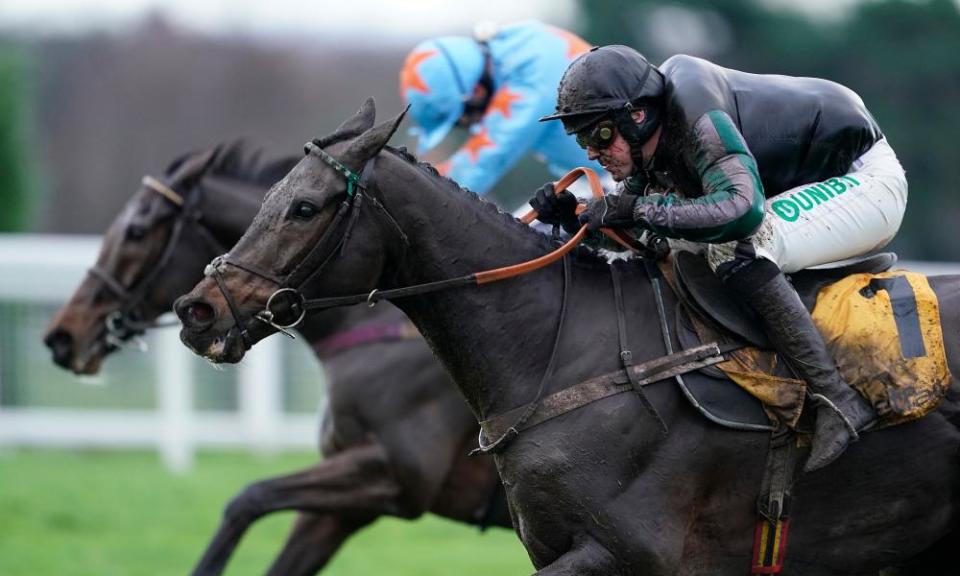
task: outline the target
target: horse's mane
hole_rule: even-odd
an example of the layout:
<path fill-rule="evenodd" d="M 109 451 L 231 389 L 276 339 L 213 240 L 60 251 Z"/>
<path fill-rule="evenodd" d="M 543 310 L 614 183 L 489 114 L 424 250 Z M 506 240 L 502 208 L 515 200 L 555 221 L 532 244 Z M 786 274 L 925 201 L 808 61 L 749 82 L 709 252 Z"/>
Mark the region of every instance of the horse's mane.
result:
<path fill-rule="evenodd" d="M 481 197 L 477 194 L 462 186 L 454 180 L 441 174 L 432 164 L 419 160 L 404 147 L 395 147 L 387 145 L 384 149 L 421 171 L 427 174 L 449 193 L 463 196 L 479 206 L 483 210 L 500 219 L 504 225 L 525 235 L 546 253 L 557 247 L 548 235 L 538 232 L 509 213 L 503 211 L 495 204 Z M 606 260 L 595 252 L 579 245 L 574 251 L 579 258 L 592 259 L 606 264 Z"/>
<path fill-rule="evenodd" d="M 252 148 L 242 139 L 227 144 L 218 154 L 210 171 L 210 175 L 231 178 L 265 186 L 270 186 L 284 177 L 300 160 L 300 156 L 292 156 L 264 159 L 262 148 Z"/>
<path fill-rule="evenodd" d="M 218 144 L 215 148 L 217 154 L 205 175 L 244 181 L 254 185 L 269 186 L 283 178 L 300 160 L 300 156 L 288 156 L 263 159 L 263 149 L 251 147 L 243 138 Z M 194 150 L 176 157 L 165 170 L 165 176 L 171 177 L 191 158 L 209 150 Z"/>
<path fill-rule="evenodd" d="M 182 154 L 174 158 L 168 165 L 164 171 L 164 175 L 168 178 L 173 176 L 176 172 L 184 163 L 187 159 L 199 153 L 199 151 L 194 150 Z"/>

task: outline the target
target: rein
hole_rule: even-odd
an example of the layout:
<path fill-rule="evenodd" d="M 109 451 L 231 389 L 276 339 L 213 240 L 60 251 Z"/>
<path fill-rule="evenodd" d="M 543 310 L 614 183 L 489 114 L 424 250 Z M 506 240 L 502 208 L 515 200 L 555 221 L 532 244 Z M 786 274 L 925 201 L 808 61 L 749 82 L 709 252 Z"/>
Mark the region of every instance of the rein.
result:
<path fill-rule="evenodd" d="M 665 434 L 667 427 L 642 389 L 643 385 L 674 376 L 679 382 L 680 374 L 722 361 L 724 357 L 714 344 L 678 353 L 673 352 L 664 314 L 659 278 L 651 275 L 656 295 L 662 335 L 666 343 L 667 356 L 635 366 L 626 341 L 623 305 L 617 270 L 612 270 L 619 321 L 620 356 L 623 368 L 616 375 L 623 375 L 626 385 L 608 375 L 597 382 L 591 381 L 545 398 L 544 394 L 557 362 L 560 338 L 565 320 L 571 275 L 567 254 L 587 235 L 587 226 L 583 227 L 563 245 L 547 254 L 526 262 L 443 280 L 384 290 L 374 289 L 368 293 L 311 299 L 304 298 L 299 288 L 320 272 L 338 252 L 342 254 L 358 216 L 362 198 L 368 197 L 400 237 L 405 250 L 409 247 L 406 235 L 386 208 L 369 190 L 376 156 L 367 161 L 359 176 L 320 148 L 315 141 L 305 145 L 305 154 L 314 154 L 344 177 L 347 182 L 346 196 L 329 225 L 304 259 L 284 278 L 247 264 L 231 260 L 228 254 L 214 258 L 205 271 L 205 275 L 213 277 L 227 303 L 235 323 L 228 333 L 238 330 L 243 344 L 248 350 L 252 345 L 248 328 L 223 277 L 223 267 L 233 266 L 273 283 L 278 286 L 254 318 L 293 338 L 288 330 L 300 324 L 310 311 L 365 302 L 371 306 L 381 300 L 424 294 L 466 285 L 482 285 L 519 276 L 543 268 L 563 258 L 563 294 L 557 330 L 550 357 L 532 402 L 482 423 L 478 448 L 471 453 L 491 453 L 502 449 L 522 430 L 606 396 L 632 389 Z M 560 193 L 582 176 L 586 176 L 594 197 L 604 196 L 599 179 L 593 170 L 581 167 L 572 170 L 555 183 L 555 192 Z M 621 231 L 601 229 L 603 233 L 621 245 L 650 257 L 656 257 L 656 250 L 647 247 Z M 288 296 L 288 322 L 279 321 L 284 312 L 278 307 Z M 538 216 L 534 210 L 522 217 L 523 223 L 529 223 Z M 483 442 L 486 435 L 496 436 L 488 443 Z M 343 234 L 333 235 L 342 227 L 346 228 Z M 649 275 L 651 265 L 645 257 Z"/>
<path fill-rule="evenodd" d="M 508 266 L 474 273 L 459 277 L 405 287 L 385 290 L 374 289 L 369 293 L 303 300 L 304 310 L 313 310 L 332 307 L 357 304 L 363 302 L 372 305 L 381 300 L 417 295 L 460 286 L 473 285 L 481 285 L 511 278 L 532 272 L 554 263 L 568 253 L 586 237 L 587 229 L 584 225 L 576 234 L 555 250 L 543 256 L 524 262 Z M 579 178 L 585 176 L 595 198 L 603 195 L 602 186 L 598 177 L 594 171 L 588 168 L 578 167 L 568 173 L 554 184 L 557 194 L 565 190 Z M 639 247 L 630 237 L 618 231 L 603 229 L 604 233 L 617 242 L 630 249 L 635 250 Z M 522 223 L 528 224 L 537 218 L 537 212 L 532 210 L 521 218 Z"/>
<path fill-rule="evenodd" d="M 123 346 L 133 337 L 151 328 L 178 325 L 179 321 L 160 322 L 154 321 L 146 322 L 136 319 L 134 312 L 144 299 L 153 281 L 159 276 L 171 259 L 177 246 L 181 235 L 187 224 L 195 225 L 203 238 L 215 253 L 222 253 L 223 248 L 210 231 L 201 224 L 202 214 L 197 207 L 197 200 L 188 201 L 181 195 L 154 177 L 148 175 L 143 177 L 142 184 L 148 189 L 164 197 L 176 207 L 178 211 L 170 236 L 157 262 L 149 272 L 132 287 L 128 289 L 110 272 L 100 266 L 94 265 L 88 269 L 88 273 L 103 282 L 113 294 L 121 300 L 120 308 L 107 316 L 105 320 L 107 343 L 116 347 Z"/>
<path fill-rule="evenodd" d="M 347 185 L 346 194 L 330 224 L 305 257 L 284 278 L 253 265 L 232 260 L 228 254 L 217 257 L 206 268 L 205 275 L 213 278 L 224 297 L 236 325 L 230 331 L 237 331 L 246 350 L 253 346 L 248 325 L 243 319 L 238 306 L 223 277 L 226 266 L 233 266 L 275 284 L 278 288 L 269 297 L 263 309 L 253 315 L 253 319 L 268 325 L 291 338 L 296 338 L 290 330 L 302 323 L 308 313 L 328 308 L 366 303 L 371 306 L 382 300 L 412 296 L 469 285 L 481 285 L 514 277 L 534 271 L 554 263 L 572 250 L 587 234 L 586 226 L 556 250 L 530 261 L 443 280 L 385 290 L 375 289 L 367 293 L 310 299 L 305 298 L 300 291 L 303 285 L 318 274 L 336 255 L 343 254 L 359 214 L 364 197 L 374 206 L 398 236 L 405 251 L 409 246 L 406 234 L 386 208 L 370 191 L 376 157 L 367 160 L 360 174 L 355 173 L 312 141 L 305 145 L 305 153 L 315 155 L 345 178 Z M 576 168 L 561 178 L 554 186 L 558 194 L 582 176 L 586 176 L 594 196 L 599 198 L 603 193 L 599 177 L 590 168 Z M 637 243 L 621 232 L 606 230 L 602 232 L 629 249 L 638 249 Z M 531 211 L 521 220 L 527 224 L 537 217 L 537 212 Z"/>
<path fill-rule="evenodd" d="M 511 278 L 538 270 L 556 262 L 578 245 L 587 236 L 587 227 L 583 226 L 579 231 L 562 245 L 553 251 L 540 257 L 524 262 L 504 267 L 477 272 L 459 277 L 399 288 L 384 290 L 375 289 L 368 293 L 312 299 L 305 299 L 301 301 L 304 311 L 309 311 L 340 306 L 352 305 L 364 302 L 372 306 L 378 301 L 423 294 L 455 287 L 471 285 L 481 285 Z M 579 167 L 570 171 L 555 183 L 555 192 L 560 194 L 581 177 L 586 177 L 594 197 L 603 197 L 602 185 L 596 173 L 591 168 Z M 600 229 L 604 234 L 621 245 L 631 250 L 645 252 L 647 248 L 622 231 L 607 229 Z M 521 222 L 528 224 L 537 218 L 537 213 L 534 209 L 521 218 Z"/>

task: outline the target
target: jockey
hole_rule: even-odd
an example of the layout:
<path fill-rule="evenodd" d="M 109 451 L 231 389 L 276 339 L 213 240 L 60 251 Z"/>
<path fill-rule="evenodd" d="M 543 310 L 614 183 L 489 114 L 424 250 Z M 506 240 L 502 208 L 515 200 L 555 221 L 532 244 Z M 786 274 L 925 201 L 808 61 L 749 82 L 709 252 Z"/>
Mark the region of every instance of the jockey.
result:
<path fill-rule="evenodd" d="M 570 32 L 535 21 L 528 21 L 496 29 L 478 30 L 475 38 L 456 36 L 439 37 L 419 43 L 407 56 L 400 73 L 400 95 L 410 106 L 410 113 L 418 126 L 418 153 L 422 154 L 436 147 L 455 126 L 470 129 L 471 136 L 450 158 L 437 166 L 440 172 L 481 196 L 486 194 L 507 171 L 527 152 L 533 152 L 558 177 L 578 166 L 598 167 L 559 125 L 540 124 L 537 119 L 553 110 L 556 100 L 555 86 L 573 58 L 589 49 L 587 42 Z"/>
<path fill-rule="evenodd" d="M 578 219 L 573 214 L 572 197 L 561 195 L 542 211 L 539 219 L 566 226 L 625 228 L 705 244 L 707 260 L 733 296 L 758 314 L 765 330 L 782 358 L 807 384 L 817 407 L 815 431 L 807 471 L 828 465 L 877 418 L 870 405 L 843 380 L 807 310 L 783 274 L 868 253 L 887 244 L 897 232 L 906 209 L 907 181 L 897 158 L 859 96 L 846 87 L 821 79 L 751 74 L 723 68 L 701 59 L 678 54 L 656 68 L 635 50 L 624 46 L 608 46 L 591 50 L 573 62 L 559 82 L 557 112 L 541 120 L 560 119 L 567 131 L 620 183 L 620 193 L 592 201 Z"/>

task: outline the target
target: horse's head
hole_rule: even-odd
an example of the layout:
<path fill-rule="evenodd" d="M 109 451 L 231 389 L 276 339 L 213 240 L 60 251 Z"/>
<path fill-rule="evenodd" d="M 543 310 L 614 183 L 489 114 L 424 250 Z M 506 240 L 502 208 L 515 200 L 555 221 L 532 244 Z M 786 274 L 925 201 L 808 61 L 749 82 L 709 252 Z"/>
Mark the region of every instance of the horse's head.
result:
<path fill-rule="evenodd" d="M 375 113 L 373 99 L 368 99 L 357 113 L 328 137 L 307 144 L 305 157 L 271 189 L 253 223 L 230 253 L 208 265 L 207 278 L 175 303 L 174 309 L 183 322 L 182 340 L 197 353 L 215 362 L 238 362 L 250 346 L 267 335 L 297 325 L 304 316 L 301 289 L 309 283 L 312 291 L 332 295 L 369 291 L 377 286 L 392 255 L 403 248 L 397 244 L 401 233 L 384 221 L 391 219 L 373 191 L 373 162 L 403 119 L 403 114 L 374 127 Z"/>
<path fill-rule="evenodd" d="M 163 182 L 146 176 L 141 186 L 114 220 L 106 233 L 96 262 L 69 301 L 54 317 L 44 338 L 44 343 L 51 349 L 54 362 L 78 374 L 96 374 L 104 357 L 124 342 L 135 336 L 168 309 L 173 299 L 191 286 L 214 248 L 201 249 L 214 241 L 208 237 L 198 238 L 197 185 L 224 149 L 217 148 L 181 157 L 168 168 Z"/>

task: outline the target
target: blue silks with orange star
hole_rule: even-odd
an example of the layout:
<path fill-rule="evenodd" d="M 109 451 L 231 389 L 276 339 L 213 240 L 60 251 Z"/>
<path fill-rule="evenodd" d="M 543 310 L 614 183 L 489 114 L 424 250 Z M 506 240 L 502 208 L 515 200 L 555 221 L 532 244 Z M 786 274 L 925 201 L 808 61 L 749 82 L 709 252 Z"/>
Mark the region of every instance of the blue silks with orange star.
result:
<path fill-rule="evenodd" d="M 567 66 L 575 57 L 589 49 L 589 44 L 571 32 L 537 22 L 529 21 L 502 28 L 487 41 L 492 62 L 493 95 L 481 121 L 471 127 L 471 135 L 461 148 L 437 166 L 441 171 L 462 185 L 479 194 L 487 193 L 511 167 L 527 153 L 532 153 L 547 164 L 550 172 L 559 177 L 577 166 L 587 166 L 599 171 L 601 166 L 588 160 L 585 153 L 558 123 L 539 123 L 538 118 L 554 111 L 558 83 Z M 474 40 L 463 37 L 443 37 L 421 43 L 408 56 L 400 75 L 402 97 L 411 104 L 411 113 L 420 126 L 420 152 L 434 148 L 452 128 L 463 112 L 463 100 L 468 97 L 482 72 L 483 54 Z"/>

